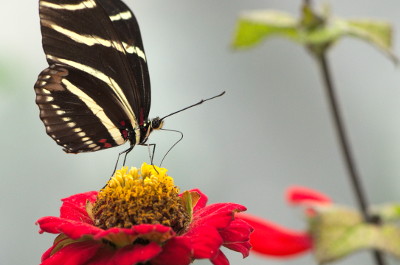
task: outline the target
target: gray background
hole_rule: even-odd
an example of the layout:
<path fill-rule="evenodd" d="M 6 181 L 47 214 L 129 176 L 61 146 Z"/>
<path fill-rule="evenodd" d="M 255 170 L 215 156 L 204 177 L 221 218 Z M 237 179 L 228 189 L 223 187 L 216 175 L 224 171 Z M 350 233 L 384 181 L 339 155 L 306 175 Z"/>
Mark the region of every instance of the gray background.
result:
<path fill-rule="evenodd" d="M 235 202 L 247 205 L 249 212 L 294 229 L 304 229 L 301 211 L 287 206 L 283 198 L 285 187 L 296 184 L 314 188 L 326 193 L 339 203 L 355 205 L 337 145 L 316 64 L 303 48 L 281 39 L 274 39 L 253 50 L 234 53 L 229 47 L 237 16 L 242 10 L 267 8 L 280 9 L 297 15 L 300 1 L 286 0 L 270 0 L 136 1 L 128 0 L 128 5 L 133 9 L 140 23 L 152 81 L 152 102 L 151 117 L 164 115 L 224 90 L 228 93 L 221 98 L 167 119 L 164 127 L 184 131 L 185 138 L 169 155 L 164 164 L 182 190 L 198 187 L 208 195 L 211 202 Z M 38 73 L 47 66 L 41 46 L 37 1 L 3 1 L 0 18 L 0 125 L 1 210 L 0 227 L 0 265 L 39 264 L 41 254 L 52 244 L 53 235 L 39 235 L 34 223 L 40 216 L 57 215 L 61 198 L 77 193 L 102 188 L 111 172 L 118 152 L 124 150 L 127 146 L 89 154 L 67 155 L 46 135 L 35 104 L 33 86 Z M 374 203 L 399 200 L 400 179 L 400 72 L 377 50 L 355 39 L 345 39 L 334 48 L 329 55 L 351 141 L 370 201 Z M 335 15 L 345 17 L 377 17 L 393 22 L 398 37 L 400 26 L 400 2 L 393 0 L 337 0 L 331 1 Z M 256 255 L 242 261 L 240 254 L 225 251 L 233 264 L 315 264 L 309 254 L 290 260 L 266 259 Z M 158 144 L 157 162 L 179 136 L 166 132 L 155 132 L 150 141 Z M 128 161 L 128 165 L 137 166 L 148 159 L 147 148 L 137 146 Z M 336 264 L 372 264 L 369 253 L 361 252 Z M 395 52 L 400 45 L 395 41 Z"/>

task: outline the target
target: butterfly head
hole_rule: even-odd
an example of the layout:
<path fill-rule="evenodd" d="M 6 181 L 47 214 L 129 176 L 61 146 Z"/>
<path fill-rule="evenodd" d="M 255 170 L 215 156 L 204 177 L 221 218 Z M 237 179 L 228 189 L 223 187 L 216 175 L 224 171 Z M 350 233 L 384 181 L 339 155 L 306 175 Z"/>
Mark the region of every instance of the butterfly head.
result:
<path fill-rule="evenodd" d="M 151 120 L 149 120 L 142 125 L 140 127 L 141 134 L 142 138 L 141 139 L 141 143 L 145 143 L 147 140 L 150 134 L 153 130 L 157 130 L 162 129 L 164 123 L 163 119 L 161 119 L 158 117 L 155 118 Z"/>
<path fill-rule="evenodd" d="M 164 121 L 158 117 L 155 118 L 150 121 L 150 126 L 149 126 L 151 131 L 154 130 L 162 129 L 163 125 L 164 125 Z"/>

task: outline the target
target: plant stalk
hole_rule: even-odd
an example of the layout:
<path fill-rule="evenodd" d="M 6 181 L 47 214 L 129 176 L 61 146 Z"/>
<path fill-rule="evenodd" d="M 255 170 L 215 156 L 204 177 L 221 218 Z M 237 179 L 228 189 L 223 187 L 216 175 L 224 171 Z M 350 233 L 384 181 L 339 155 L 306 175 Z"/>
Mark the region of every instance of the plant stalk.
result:
<path fill-rule="evenodd" d="M 323 81 L 330 107 L 332 116 L 336 130 L 340 147 L 348 173 L 349 178 L 360 209 L 363 217 L 366 222 L 371 222 L 371 218 L 369 215 L 367 210 L 368 206 L 367 198 L 362 186 L 361 179 L 354 160 L 344 125 L 337 98 L 335 92 L 335 90 L 325 52 L 315 53 L 320 68 Z M 374 250 L 372 254 L 377 265 L 385 265 L 385 261 L 381 252 Z"/>

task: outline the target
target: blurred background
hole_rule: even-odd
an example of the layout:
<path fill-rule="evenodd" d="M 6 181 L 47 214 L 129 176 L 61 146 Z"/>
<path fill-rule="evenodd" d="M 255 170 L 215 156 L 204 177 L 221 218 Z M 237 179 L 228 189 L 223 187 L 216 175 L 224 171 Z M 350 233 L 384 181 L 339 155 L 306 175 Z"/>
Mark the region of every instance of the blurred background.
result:
<path fill-rule="evenodd" d="M 152 105 L 150 117 L 162 116 L 225 90 L 227 95 L 167 119 L 164 127 L 182 131 L 185 137 L 170 153 L 163 164 L 182 190 L 198 187 L 209 196 L 210 202 L 236 202 L 247 206 L 249 212 L 294 229 L 301 229 L 305 227 L 301 211 L 289 208 L 284 201 L 284 192 L 287 187 L 297 184 L 322 191 L 341 204 L 356 205 L 337 144 L 317 66 L 304 48 L 282 39 L 274 39 L 253 50 L 233 51 L 230 46 L 238 14 L 244 10 L 261 9 L 277 9 L 298 15 L 301 2 L 290 0 L 266 0 L 140 1 L 126 0 L 139 21 L 149 64 L 152 86 Z M 108 179 L 113 169 L 118 152 L 126 149 L 128 145 L 90 154 L 68 155 L 46 134 L 35 101 L 33 86 L 40 71 L 47 67 L 41 44 L 37 1 L 5 1 L 0 12 L 0 165 L 1 171 L 0 265 L 40 264 L 40 255 L 53 243 L 54 235 L 39 235 L 34 223 L 39 217 L 59 214 L 60 199 L 76 193 L 100 189 Z M 333 74 L 354 153 L 371 204 L 400 200 L 400 71 L 376 49 L 358 40 L 347 38 L 334 47 L 329 54 Z M 330 1 L 334 15 L 349 18 L 372 17 L 393 22 L 395 38 L 400 35 L 399 1 L 393 0 L 338 0 Z M 279 260 L 253 255 L 243 261 L 240 254 L 225 250 L 232 264 L 316 264 L 309 253 L 296 259 Z M 156 164 L 179 137 L 175 132 L 154 132 L 149 141 L 157 144 Z M 147 147 L 137 146 L 128 158 L 127 165 L 139 167 L 144 162 L 149 162 Z M 372 264 L 370 253 L 361 252 L 337 263 L 342 265 L 359 264 Z M 399 43 L 395 41 L 394 51 L 399 52 Z M 195 264 L 211 264 L 206 260 Z"/>

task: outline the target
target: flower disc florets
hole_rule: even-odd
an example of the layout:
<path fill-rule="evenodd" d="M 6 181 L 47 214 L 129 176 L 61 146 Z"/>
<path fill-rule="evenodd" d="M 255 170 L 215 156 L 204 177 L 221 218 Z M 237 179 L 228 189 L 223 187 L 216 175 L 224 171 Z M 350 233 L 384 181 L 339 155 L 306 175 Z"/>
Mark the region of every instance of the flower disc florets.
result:
<path fill-rule="evenodd" d="M 103 229 L 115 227 L 124 228 L 129 228 L 135 225 L 146 224 L 159 224 L 171 227 L 178 234 L 184 232 L 189 223 L 190 219 L 189 215 L 183 205 L 181 197 L 179 195 L 179 188 L 175 186 L 172 178 L 166 175 L 167 170 L 159 167 L 143 164 L 140 170 L 133 168 L 128 171 L 127 167 L 117 170 L 115 174 L 104 188 L 99 192 L 96 202 L 93 207 L 92 212 L 95 225 Z"/>

